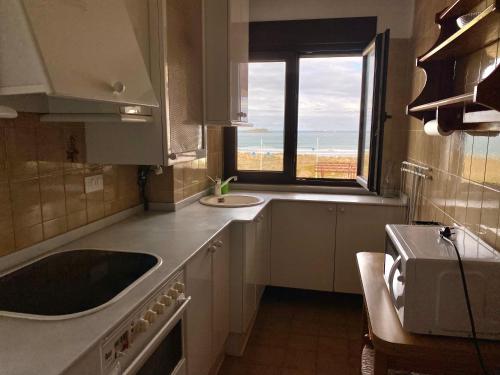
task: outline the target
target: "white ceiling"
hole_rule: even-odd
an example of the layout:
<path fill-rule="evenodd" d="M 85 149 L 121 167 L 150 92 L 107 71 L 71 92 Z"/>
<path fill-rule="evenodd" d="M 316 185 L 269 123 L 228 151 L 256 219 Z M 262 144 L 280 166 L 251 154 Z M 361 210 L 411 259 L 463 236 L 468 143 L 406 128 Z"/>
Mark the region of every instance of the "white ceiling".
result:
<path fill-rule="evenodd" d="M 412 33 L 413 21 L 414 0 L 250 0 L 250 17 L 252 21 L 292 20 L 301 19 L 334 18 L 350 17 L 373 16 L 378 16 L 378 31 L 381 32 L 390 27 L 392 38 L 410 38 Z"/>

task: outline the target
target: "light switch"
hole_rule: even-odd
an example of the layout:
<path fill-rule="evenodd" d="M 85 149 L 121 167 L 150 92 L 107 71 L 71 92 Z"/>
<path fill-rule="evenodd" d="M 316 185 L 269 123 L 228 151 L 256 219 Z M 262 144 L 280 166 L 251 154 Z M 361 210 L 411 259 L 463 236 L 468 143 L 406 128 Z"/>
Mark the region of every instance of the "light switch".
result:
<path fill-rule="evenodd" d="M 101 174 L 97 175 L 89 176 L 85 177 L 85 192 L 86 194 L 94 192 L 103 190 L 103 176 L 104 175 Z"/>

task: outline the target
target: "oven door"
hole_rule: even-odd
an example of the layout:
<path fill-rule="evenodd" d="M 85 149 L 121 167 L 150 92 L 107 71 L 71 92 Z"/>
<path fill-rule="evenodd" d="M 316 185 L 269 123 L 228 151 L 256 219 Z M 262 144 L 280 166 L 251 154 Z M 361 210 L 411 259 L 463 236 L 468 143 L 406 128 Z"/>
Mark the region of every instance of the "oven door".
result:
<path fill-rule="evenodd" d="M 188 297 L 170 319 L 151 340 L 128 367 L 123 371 L 123 375 L 186 375 L 186 366 L 184 336 L 185 328 L 184 313 L 192 297 Z"/>

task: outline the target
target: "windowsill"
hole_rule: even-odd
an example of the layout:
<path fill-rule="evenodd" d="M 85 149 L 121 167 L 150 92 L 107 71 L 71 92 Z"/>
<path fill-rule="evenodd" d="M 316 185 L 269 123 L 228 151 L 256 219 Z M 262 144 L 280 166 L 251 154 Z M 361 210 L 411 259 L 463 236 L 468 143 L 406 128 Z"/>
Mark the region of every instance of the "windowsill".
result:
<path fill-rule="evenodd" d="M 322 186 L 300 185 L 283 185 L 261 184 L 233 183 L 231 185 L 231 190 L 242 190 L 265 191 L 297 192 L 306 193 L 340 194 L 351 195 L 369 195 L 373 196 L 377 194 L 368 191 L 361 187 L 339 186 Z"/>

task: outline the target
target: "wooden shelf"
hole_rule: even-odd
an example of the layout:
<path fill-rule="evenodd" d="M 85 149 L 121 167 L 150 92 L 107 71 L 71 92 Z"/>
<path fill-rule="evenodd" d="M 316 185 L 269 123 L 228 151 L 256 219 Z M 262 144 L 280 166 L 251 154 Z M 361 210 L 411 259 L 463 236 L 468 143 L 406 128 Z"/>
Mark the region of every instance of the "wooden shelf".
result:
<path fill-rule="evenodd" d="M 421 112 L 430 111 L 434 110 L 438 108 L 447 108 L 460 107 L 465 104 L 469 104 L 474 103 L 474 93 L 468 93 L 464 94 L 427 103 L 410 108 L 409 109 L 410 112 Z"/>
<path fill-rule="evenodd" d="M 441 60 L 463 56 L 471 53 L 499 39 L 500 19 L 500 13 L 497 8 L 496 4 L 492 4 L 473 20 L 464 27 L 436 46 L 424 55 L 419 58 L 419 62 Z"/>
<path fill-rule="evenodd" d="M 481 3 L 482 0 L 456 0 L 454 4 L 453 4 L 447 8 L 439 15 L 439 19 L 442 20 L 456 19 L 457 18 L 468 12 L 476 6 Z"/>

